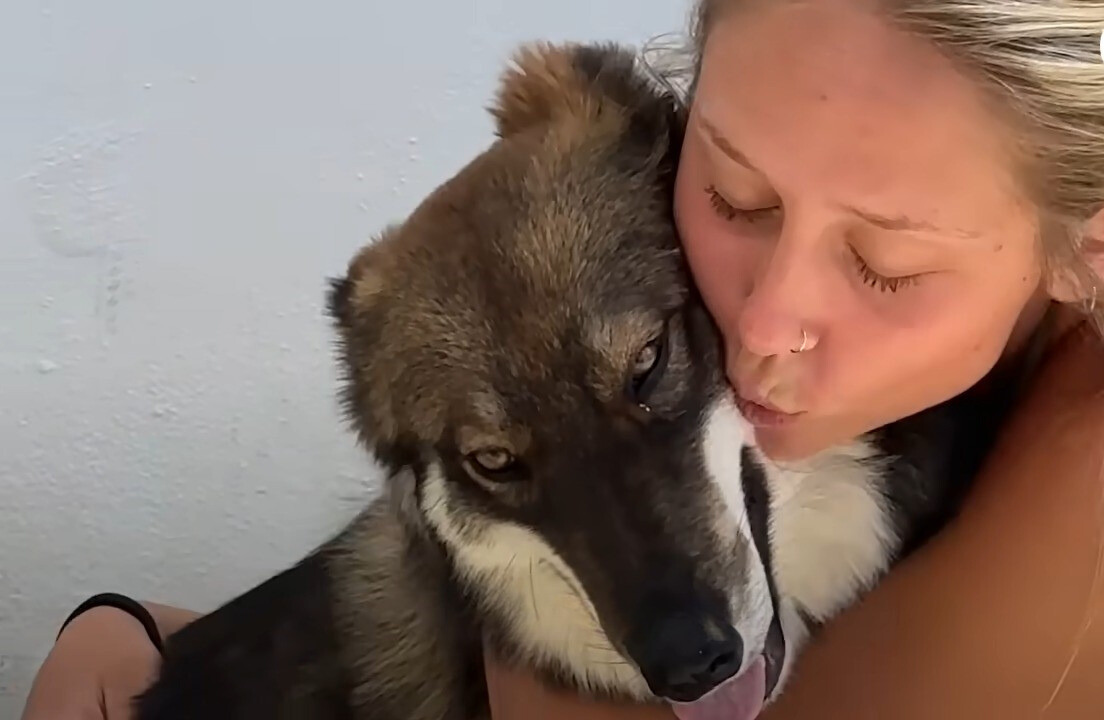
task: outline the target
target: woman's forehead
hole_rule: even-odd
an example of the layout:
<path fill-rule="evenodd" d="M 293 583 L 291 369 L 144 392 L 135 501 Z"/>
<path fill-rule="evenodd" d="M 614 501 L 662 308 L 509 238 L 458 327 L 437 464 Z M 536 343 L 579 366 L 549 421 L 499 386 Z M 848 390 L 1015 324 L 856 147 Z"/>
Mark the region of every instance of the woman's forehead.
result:
<path fill-rule="evenodd" d="M 863 14 L 845 10 L 836 17 L 829 8 L 840 3 L 827 0 L 825 5 L 781 5 L 779 10 L 736 14 L 715 27 L 706 46 L 694 106 L 694 127 L 722 163 L 736 154 L 782 196 L 791 195 L 807 199 L 823 193 L 825 202 L 854 206 L 888 218 L 911 218 L 964 235 L 983 233 L 995 214 L 1006 215 L 1010 204 L 1020 204 L 1010 156 L 1001 138 L 1003 128 L 987 109 L 981 94 L 931 47 Z"/>

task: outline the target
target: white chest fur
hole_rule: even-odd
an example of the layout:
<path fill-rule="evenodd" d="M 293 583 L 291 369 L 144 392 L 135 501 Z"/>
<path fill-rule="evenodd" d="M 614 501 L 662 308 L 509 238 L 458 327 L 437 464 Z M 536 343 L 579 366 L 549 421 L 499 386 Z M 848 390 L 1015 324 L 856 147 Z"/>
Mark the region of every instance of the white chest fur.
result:
<path fill-rule="evenodd" d="M 770 498 L 769 530 L 772 552 L 772 572 L 780 598 L 779 612 L 787 644 L 787 654 L 777 692 L 781 690 L 808 635 L 803 614 L 823 622 L 856 600 L 861 593 L 873 585 L 887 568 L 898 539 L 883 493 L 885 461 L 875 447 L 863 441 L 829 450 L 806 461 L 784 465 L 772 462 L 754 447 L 751 454 L 763 469 Z M 739 534 L 751 540 L 743 486 L 743 446 L 752 442 L 753 430 L 728 399 L 719 401 L 706 420 L 703 434 L 705 462 Z M 766 625 L 759 612 L 750 612 L 755 626 Z M 748 583 L 760 584 L 757 572 L 748 572 Z M 737 619 L 748 614 L 748 608 L 734 608 Z"/>
<path fill-rule="evenodd" d="M 771 535 L 775 577 L 781 598 L 794 602 L 815 619 L 824 620 L 839 611 L 872 585 L 887 568 L 892 550 L 898 542 L 883 494 L 884 463 L 870 444 L 859 442 L 821 454 L 797 466 L 780 466 L 758 456 L 766 471 L 771 500 Z"/>

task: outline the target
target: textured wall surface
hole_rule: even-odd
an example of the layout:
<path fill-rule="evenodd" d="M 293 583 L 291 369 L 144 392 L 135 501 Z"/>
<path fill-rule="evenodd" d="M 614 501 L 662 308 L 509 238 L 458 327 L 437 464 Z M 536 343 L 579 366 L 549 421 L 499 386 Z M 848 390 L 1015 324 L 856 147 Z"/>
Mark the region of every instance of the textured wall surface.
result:
<path fill-rule="evenodd" d="M 265 2 L 101 0 L 2 2 L 0 27 L 0 718 L 17 717 L 31 678 L 66 613 L 87 594 L 109 589 L 205 610 L 288 564 L 339 526 L 371 493 L 376 471 L 353 444 L 336 411 L 329 331 L 321 312 L 325 276 L 341 272 L 351 253 L 386 223 L 402 217 L 421 197 L 490 141 L 491 125 L 483 109 L 506 55 L 516 42 L 532 38 L 619 39 L 635 43 L 684 26 L 686 0 L 560 0 L 554 3 L 495 0 Z"/>

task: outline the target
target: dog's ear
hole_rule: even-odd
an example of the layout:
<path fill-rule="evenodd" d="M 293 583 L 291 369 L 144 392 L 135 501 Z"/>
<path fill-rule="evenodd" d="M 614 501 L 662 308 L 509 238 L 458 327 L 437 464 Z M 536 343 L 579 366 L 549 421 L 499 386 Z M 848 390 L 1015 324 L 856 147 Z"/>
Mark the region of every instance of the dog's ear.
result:
<path fill-rule="evenodd" d="M 489 110 L 495 120 L 497 136 L 504 138 L 550 121 L 561 115 L 589 116 L 600 109 L 602 94 L 595 86 L 598 74 L 603 71 L 610 60 L 624 61 L 625 51 L 614 45 L 536 42 L 522 45 L 513 55 L 509 66 L 501 77 L 495 101 Z"/>
<path fill-rule="evenodd" d="M 341 387 L 339 397 L 345 417 L 366 447 L 372 450 L 394 440 L 395 424 L 386 402 L 377 401 L 381 386 L 388 384 L 379 367 L 379 358 L 386 345 L 382 343 L 387 303 L 397 282 L 393 275 L 396 229 L 388 228 L 374 240 L 359 250 L 348 265 L 345 276 L 330 279 L 326 299 L 326 309 L 336 331 L 335 352 Z"/>
<path fill-rule="evenodd" d="M 522 45 L 514 54 L 510 64 L 501 76 L 498 90 L 490 112 L 495 121 L 497 135 L 504 138 L 549 121 L 560 113 L 584 112 L 587 94 L 584 82 L 574 65 L 571 46 L 540 42 Z"/>
<path fill-rule="evenodd" d="M 343 335 L 354 329 L 358 314 L 369 312 L 385 292 L 388 284 L 385 269 L 389 240 L 397 231 L 393 228 L 388 228 L 375 239 L 359 250 L 349 263 L 344 276 L 331 278 L 326 294 L 326 309 L 329 317 Z"/>
<path fill-rule="evenodd" d="M 646 145 L 665 144 L 680 145 L 683 119 L 680 105 L 670 93 L 652 80 L 637 65 L 637 54 L 629 47 L 613 43 L 555 43 L 539 42 L 523 45 L 513 56 L 511 65 L 502 76 L 495 101 L 489 110 L 495 119 L 497 136 L 504 138 L 567 116 L 591 121 L 601 116 L 616 116 L 626 123 L 629 131 Z"/>
<path fill-rule="evenodd" d="M 333 277 L 328 280 L 328 285 L 325 304 L 328 317 L 342 331 L 347 331 L 351 324 L 353 281 L 347 276 Z"/>

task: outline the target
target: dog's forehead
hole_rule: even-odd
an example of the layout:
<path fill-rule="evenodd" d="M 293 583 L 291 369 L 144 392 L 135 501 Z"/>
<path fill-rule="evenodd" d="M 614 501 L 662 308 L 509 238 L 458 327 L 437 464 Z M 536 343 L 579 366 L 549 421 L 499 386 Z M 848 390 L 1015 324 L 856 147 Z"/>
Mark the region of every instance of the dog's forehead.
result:
<path fill-rule="evenodd" d="M 497 331 L 531 336 L 539 332 L 561 334 L 565 324 L 576 324 L 587 316 L 628 316 L 635 307 L 649 304 L 641 295 L 653 287 L 659 292 L 671 286 L 679 255 L 667 196 L 654 170 L 648 169 L 648 156 L 609 131 L 589 133 L 584 130 L 568 135 L 553 133 L 523 146 L 504 144 L 490 151 L 416 213 L 406 232 L 420 235 L 425 252 L 410 255 L 407 271 L 424 296 L 435 296 L 439 310 L 452 315 L 452 321 L 468 325 L 464 332 L 479 332 L 497 321 Z"/>
<path fill-rule="evenodd" d="M 519 217 L 504 218 L 503 239 L 513 247 L 503 249 L 510 255 L 518 272 L 543 286 L 567 297 L 590 294 L 605 295 L 618 286 L 647 281 L 646 275 L 669 262 L 673 225 L 669 221 L 669 202 L 654 172 L 646 168 L 638 150 L 614 140 L 582 137 L 571 150 L 558 150 L 554 138 L 546 142 L 546 152 L 533 154 L 520 179 Z"/>
<path fill-rule="evenodd" d="M 401 287 L 389 326 L 402 335 L 411 360 L 406 370 L 421 377 L 415 384 L 433 383 L 436 393 L 482 432 L 504 427 L 482 411 L 493 405 L 506 409 L 510 426 L 535 413 L 551 411 L 549 397 L 567 398 L 581 388 L 606 395 L 622 388 L 624 369 L 685 291 L 668 194 L 647 151 L 606 130 L 592 132 L 584 127 L 566 135 L 553 132 L 526 143 L 499 143 L 435 193 L 402 227 L 406 251 L 394 287 Z M 529 400 L 544 398 L 541 408 Z"/>

